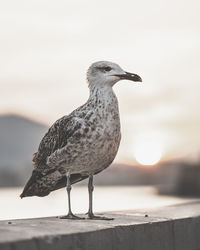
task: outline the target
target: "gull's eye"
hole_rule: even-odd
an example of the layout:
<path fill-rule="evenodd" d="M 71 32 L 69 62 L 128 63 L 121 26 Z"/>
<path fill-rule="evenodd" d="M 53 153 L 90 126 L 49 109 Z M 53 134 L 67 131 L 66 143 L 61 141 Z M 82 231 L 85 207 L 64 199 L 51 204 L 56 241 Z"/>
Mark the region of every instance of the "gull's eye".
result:
<path fill-rule="evenodd" d="M 111 67 L 107 66 L 108 67 L 104 67 L 103 69 L 108 72 L 111 71 Z"/>

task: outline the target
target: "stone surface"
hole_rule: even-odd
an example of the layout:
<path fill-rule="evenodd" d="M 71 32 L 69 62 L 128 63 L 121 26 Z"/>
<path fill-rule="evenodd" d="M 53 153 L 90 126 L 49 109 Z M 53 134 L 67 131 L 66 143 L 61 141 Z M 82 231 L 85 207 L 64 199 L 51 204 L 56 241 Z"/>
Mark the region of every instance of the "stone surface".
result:
<path fill-rule="evenodd" d="M 28 249 L 33 250 L 54 249 L 58 250 L 65 249 L 85 249 L 90 250 L 112 249 L 116 250 L 120 249 L 145 250 L 195 250 L 200 249 L 200 201 L 190 203 L 153 209 L 129 211 L 122 211 L 104 214 L 108 217 L 113 217 L 114 221 L 98 221 L 84 220 L 78 221 L 66 220 L 62 220 L 56 217 L 6 221 L 0 221 L 0 250 L 19 250 Z"/>

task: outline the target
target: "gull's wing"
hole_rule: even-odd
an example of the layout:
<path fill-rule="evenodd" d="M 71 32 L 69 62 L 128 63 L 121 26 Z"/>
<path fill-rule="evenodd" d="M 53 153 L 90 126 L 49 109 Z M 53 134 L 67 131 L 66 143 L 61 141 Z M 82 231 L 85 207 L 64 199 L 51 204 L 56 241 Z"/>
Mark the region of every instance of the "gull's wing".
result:
<path fill-rule="evenodd" d="M 34 154 L 33 161 L 36 170 L 41 170 L 45 172 L 45 170 L 50 170 L 50 169 L 47 165 L 47 161 L 48 157 L 49 157 L 57 151 L 60 150 L 66 146 L 69 139 L 71 137 L 80 129 L 82 125 L 82 121 L 71 115 L 67 116 L 65 116 L 55 122 L 42 139 L 37 152 Z"/>
<path fill-rule="evenodd" d="M 51 177 L 54 173 L 56 169 L 55 167 L 52 167 L 52 164 L 48 165 L 47 162 L 48 158 L 61 150 L 67 145 L 68 141 L 72 136 L 76 136 L 76 133 L 80 135 L 79 131 L 81 128 L 83 121 L 80 117 L 77 117 L 72 114 L 71 115 L 63 117 L 55 122 L 50 128 L 41 141 L 38 150 L 34 155 L 33 159 L 34 167 L 31 178 L 28 181 L 21 195 L 20 194 L 21 198 L 27 196 L 34 196 L 32 195 L 44 196 L 48 194 L 52 191 L 60 188 L 66 186 L 66 177 L 62 176 L 56 180 L 58 181 L 52 185 L 52 180 L 53 176 Z M 70 176 L 72 184 L 82 180 L 89 176 L 81 176 L 80 174 L 75 174 Z"/>

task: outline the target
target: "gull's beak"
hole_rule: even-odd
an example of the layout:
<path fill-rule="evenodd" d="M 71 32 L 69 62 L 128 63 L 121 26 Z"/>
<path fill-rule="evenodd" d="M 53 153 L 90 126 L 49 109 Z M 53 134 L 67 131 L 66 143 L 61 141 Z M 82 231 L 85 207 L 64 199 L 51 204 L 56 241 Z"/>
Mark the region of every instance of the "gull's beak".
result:
<path fill-rule="evenodd" d="M 121 80 L 129 80 L 137 82 L 142 82 L 142 78 L 138 75 L 133 73 L 125 72 L 125 74 L 119 74 L 114 76 L 118 76 Z"/>

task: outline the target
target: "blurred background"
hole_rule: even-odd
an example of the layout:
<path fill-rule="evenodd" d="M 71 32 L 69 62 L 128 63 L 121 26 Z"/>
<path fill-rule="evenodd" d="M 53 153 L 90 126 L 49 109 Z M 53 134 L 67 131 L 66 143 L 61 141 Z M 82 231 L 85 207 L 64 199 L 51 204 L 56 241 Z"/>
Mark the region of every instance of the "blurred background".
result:
<path fill-rule="evenodd" d="M 171 0 L 109 1 L 103 0 L 99 1 L 35 0 L 7 0 L 0 4 L 0 145 L 0 196 L 1 210 L 0 219 L 52 215 L 58 215 L 65 212 L 66 206 L 65 190 L 57 191 L 45 198 L 29 198 L 20 200 L 19 195 L 32 170 L 31 159 L 48 127 L 56 120 L 86 102 L 88 95 L 86 72 L 91 63 L 100 60 L 108 60 L 119 64 L 124 70 L 139 74 L 143 80 L 142 85 L 126 81 L 119 82 L 113 89 L 118 97 L 121 117 L 122 139 L 119 152 L 112 166 L 94 178 L 97 186 L 95 210 L 99 211 L 106 210 L 130 209 L 181 202 L 191 197 L 200 195 L 200 117 L 199 113 L 200 103 L 200 76 L 199 72 L 200 58 L 200 17 L 199 12 L 200 4 L 199 0 Z M 87 208 L 87 194 L 86 187 L 76 186 L 74 193 L 74 209 L 81 212 Z M 107 202 L 112 196 L 112 204 Z"/>

